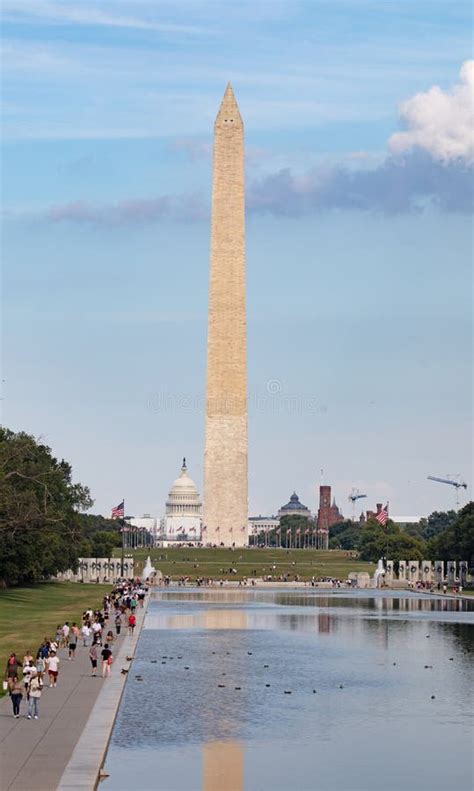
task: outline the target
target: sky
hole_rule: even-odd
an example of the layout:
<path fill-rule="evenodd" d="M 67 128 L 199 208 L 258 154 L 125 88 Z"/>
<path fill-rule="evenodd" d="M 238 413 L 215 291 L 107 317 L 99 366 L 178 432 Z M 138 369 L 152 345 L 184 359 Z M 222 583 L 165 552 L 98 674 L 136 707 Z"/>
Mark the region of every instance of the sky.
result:
<path fill-rule="evenodd" d="M 366 508 L 388 500 L 392 515 L 423 515 L 455 506 L 454 489 L 427 480 L 427 475 L 459 476 L 470 485 L 461 502 L 471 497 L 472 224 L 474 143 L 472 132 L 473 61 L 471 4 L 462 0 L 289 0 L 225 2 L 138 0 L 3 0 L 2 95 L 3 421 L 9 428 L 33 433 L 73 465 L 74 479 L 90 486 L 96 513 L 106 513 L 125 496 L 127 514 L 162 514 L 167 493 L 186 455 L 189 471 L 202 493 L 212 127 L 227 81 L 231 79 L 245 125 L 246 149 L 249 408 L 249 513 L 274 514 L 294 490 L 314 512 L 322 473 L 347 517 L 352 513 L 348 497 L 353 487 L 367 495 Z"/>

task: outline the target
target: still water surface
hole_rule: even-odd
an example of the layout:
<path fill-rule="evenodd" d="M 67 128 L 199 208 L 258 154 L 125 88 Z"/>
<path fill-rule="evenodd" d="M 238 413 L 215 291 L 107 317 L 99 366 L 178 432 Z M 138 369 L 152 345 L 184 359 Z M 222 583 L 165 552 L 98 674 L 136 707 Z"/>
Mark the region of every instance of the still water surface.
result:
<path fill-rule="evenodd" d="M 300 791 L 413 791 L 417 789 L 471 791 L 473 784 L 472 660 L 474 656 L 474 604 L 409 593 L 288 591 L 274 590 L 171 590 L 157 592 L 152 599 L 114 728 L 105 769 L 110 775 L 100 788 L 151 791 Z"/>

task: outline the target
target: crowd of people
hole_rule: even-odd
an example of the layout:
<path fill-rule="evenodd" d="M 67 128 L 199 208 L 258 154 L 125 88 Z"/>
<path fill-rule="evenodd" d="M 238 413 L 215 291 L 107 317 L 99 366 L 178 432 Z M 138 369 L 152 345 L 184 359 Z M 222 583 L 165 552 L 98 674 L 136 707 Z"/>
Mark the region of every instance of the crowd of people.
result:
<path fill-rule="evenodd" d="M 102 608 L 94 610 L 90 608 L 84 611 L 80 623 L 66 621 L 62 624 L 58 624 L 54 638 L 45 637 L 34 654 L 28 649 L 21 661 L 13 651 L 8 658 L 4 680 L 4 688 L 11 697 L 14 718 L 19 718 L 22 699 L 27 698 L 27 719 L 39 719 L 39 703 L 45 687 L 53 689 L 57 686 L 61 664 L 65 661 L 75 661 L 78 644 L 82 641 L 82 647 L 88 649 L 92 677 L 97 676 L 98 665 L 100 661 L 102 678 L 109 678 L 114 660 L 113 645 L 122 632 L 123 627 L 129 635 L 133 635 L 136 623 L 136 610 L 144 605 L 146 590 L 141 584 L 129 580 L 117 584 L 113 591 L 103 597 Z"/>
<path fill-rule="evenodd" d="M 267 583 L 301 583 L 306 587 L 318 587 L 318 582 L 331 583 L 332 587 L 337 588 L 345 587 L 350 585 L 350 580 L 346 580 L 330 577 L 324 577 L 316 578 L 314 575 L 310 580 L 302 579 L 299 574 L 286 572 L 281 574 L 264 574 L 260 577 L 253 576 L 249 578 L 244 577 L 231 583 L 240 587 L 256 587 L 260 582 Z M 228 585 L 229 580 L 221 577 L 216 579 L 207 577 L 199 576 L 194 577 L 188 576 L 180 576 L 177 580 L 173 580 L 170 576 L 165 576 L 157 581 L 159 586 L 168 586 L 174 583 L 179 587 L 193 586 L 202 587 L 223 587 Z"/>

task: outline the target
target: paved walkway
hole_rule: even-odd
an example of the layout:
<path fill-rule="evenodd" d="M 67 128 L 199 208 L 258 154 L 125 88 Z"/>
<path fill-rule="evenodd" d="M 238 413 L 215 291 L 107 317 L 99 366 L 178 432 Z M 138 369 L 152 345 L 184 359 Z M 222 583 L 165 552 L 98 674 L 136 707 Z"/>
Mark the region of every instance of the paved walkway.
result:
<path fill-rule="evenodd" d="M 39 720 L 28 720 L 26 698 L 22 699 L 20 719 L 13 719 L 11 701 L 8 695 L 0 701 L 0 791 L 52 791 L 57 788 L 96 703 L 109 684 L 113 687 L 116 704 L 115 710 L 108 706 L 108 717 L 102 721 L 102 728 L 105 732 L 107 745 L 126 676 L 120 673 L 122 667 L 129 667 L 125 656 L 132 656 L 140 633 L 146 608 L 137 611 L 137 624 L 134 637 L 122 636 L 113 645 L 114 662 L 110 679 L 94 678 L 90 675 L 89 649 L 82 646 L 82 639 L 78 644 L 75 661 L 67 661 L 67 653 L 62 649 L 59 653 L 61 661 L 57 688 L 50 689 L 46 684 L 39 705 Z M 94 783 L 87 787 L 93 791 Z"/>
<path fill-rule="evenodd" d="M 121 669 L 130 669 L 130 662 L 127 658 L 133 657 L 143 624 L 149 600 L 149 595 L 147 595 L 144 608 L 136 611 L 137 619 L 137 624 L 134 635 L 125 637 L 117 654 L 115 671 L 107 681 L 103 684 L 86 725 L 76 745 L 57 787 L 61 791 L 90 791 L 96 788 L 99 780 L 99 771 L 104 763 L 113 725 L 115 721 L 126 680 L 127 674 L 121 674 Z"/>

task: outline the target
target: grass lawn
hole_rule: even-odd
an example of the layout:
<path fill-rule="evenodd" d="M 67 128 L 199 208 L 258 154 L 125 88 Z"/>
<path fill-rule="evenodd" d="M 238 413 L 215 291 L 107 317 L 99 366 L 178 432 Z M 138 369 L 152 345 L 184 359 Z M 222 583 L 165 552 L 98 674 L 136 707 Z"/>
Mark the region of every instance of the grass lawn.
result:
<path fill-rule="evenodd" d="M 75 583 L 52 583 L 0 590 L 0 667 L 3 679 L 8 656 L 14 650 L 21 662 L 28 648 L 35 657 L 38 646 L 44 637 L 54 637 L 57 625 L 66 621 L 80 623 L 82 612 L 90 606 L 94 609 L 101 607 L 104 594 L 111 591 L 112 585 L 90 585 Z M 2 690 L 0 685 L 0 696 Z"/>
<path fill-rule="evenodd" d="M 147 556 L 151 556 L 152 564 L 165 575 L 169 575 L 173 578 L 188 576 L 192 579 L 198 576 L 239 580 L 244 577 L 271 575 L 276 576 L 287 573 L 291 575 L 298 574 L 301 580 L 331 576 L 345 580 L 351 571 L 367 571 L 374 574 L 375 564 L 351 558 L 350 553 L 343 551 L 303 550 L 267 549 L 181 548 L 171 548 L 136 549 L 133 553 L 135 561 L 135 574 L 140 575 Z M 237 574 L 228 573 L 230 568 L 236 568 Z M 114 553 L 120 556 L 120 549 Z"/>

